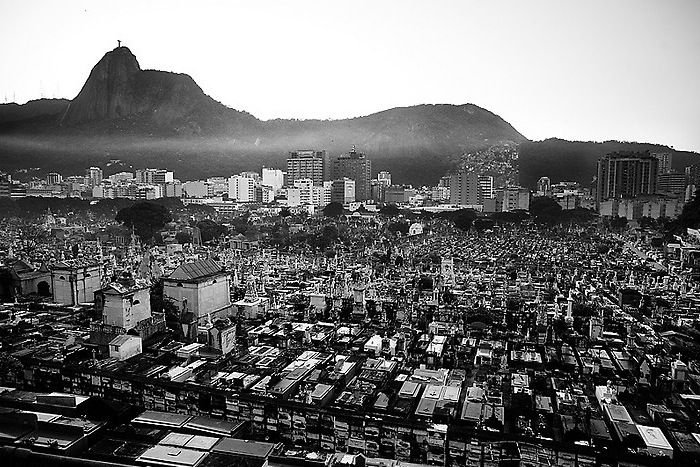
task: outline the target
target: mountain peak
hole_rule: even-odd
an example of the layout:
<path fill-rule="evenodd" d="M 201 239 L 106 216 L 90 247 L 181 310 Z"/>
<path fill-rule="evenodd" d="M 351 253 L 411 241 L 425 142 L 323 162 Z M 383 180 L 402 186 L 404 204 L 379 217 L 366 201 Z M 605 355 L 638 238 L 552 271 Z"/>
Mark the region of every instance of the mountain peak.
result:
<path fill-rule="evenodd" d="M 135 110 L 136 100 L 134 89 L 137 78 L 141 71 L 140 65 L 132 52 L 127 47 L 121 46 L 106 53 L 102 58 L 93 68 L 86 82 L 77 97 L 72 101 L 62 119 L 62 123 L 69 124 L 76 124 L 88 121 L 118 118 L 129 115 Z"/>
<path fill-rule="evenodd" d="M 81 91 L 68 107 L 61 120 L 64 126 L 82 126 L 87 125 L 120 128 L 120 130 L 147 127 L 156 132 L 176 133 L 182 135 L 221 132 L 230 132 L 238 128 L 240 123 L 256 123 L 257 119 L 245 113 L 228 108 L 208 97 L 189 75 L 155 70 L 142 70 L 135 56 L 127 47 L 119 46 L 105 54 L 93 68 Z"/>
<path fill-rule="evenodd" d="M 124 46 L 119 46 L 108 52 L 107 52 L 96 66 L 103 62 L 112 63 L 122 63 L 128 67 L 133 68 L 137 71 L 139 71 L 140 67 L 138 62 L 135 56 L 128 47 Z"/>

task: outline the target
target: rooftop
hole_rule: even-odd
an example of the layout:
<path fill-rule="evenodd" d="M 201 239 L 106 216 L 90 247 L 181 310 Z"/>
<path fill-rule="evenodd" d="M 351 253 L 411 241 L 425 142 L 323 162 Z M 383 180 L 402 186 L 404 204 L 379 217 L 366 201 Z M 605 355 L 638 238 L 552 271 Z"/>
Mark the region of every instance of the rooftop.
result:
<path fill-rule="evenodd" d="M 186 281 L 192 281 L 208 277 L 217 275 L 222 273 L 222 267 L 214 260 L 207 258 L 208 259 L 198 260 L 194 262 L 182 264 L 171 273 L 167 278 L 171 280 Z"/>

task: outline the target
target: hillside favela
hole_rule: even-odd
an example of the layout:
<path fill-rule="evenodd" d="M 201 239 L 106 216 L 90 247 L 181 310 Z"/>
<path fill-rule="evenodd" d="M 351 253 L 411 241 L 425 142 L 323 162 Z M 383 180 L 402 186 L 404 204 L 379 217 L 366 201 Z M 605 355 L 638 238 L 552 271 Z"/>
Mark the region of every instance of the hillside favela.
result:
<path fill-rule="evenodd" d="M 69 100 L 58 96 L 0 104 L 0 466 L 157 467 L 514 467 L 675 466 L 700 465 L 700 183 L 700 154 L 664 144 L 613 140 L 598 142 L 526 137 L 499 115 L 475 104 L 416 104 L 343 119 L 263 119 L 218 102 L 214 84 L 209 97 L 191 75 L 142 67 L 134 52 L 140 43 L 113 40 L 80 74 L 77 96 Z M 346 73 L 375 73 L 349 60 Z M 160 62 L 149 52 L 149 66 Z"/>

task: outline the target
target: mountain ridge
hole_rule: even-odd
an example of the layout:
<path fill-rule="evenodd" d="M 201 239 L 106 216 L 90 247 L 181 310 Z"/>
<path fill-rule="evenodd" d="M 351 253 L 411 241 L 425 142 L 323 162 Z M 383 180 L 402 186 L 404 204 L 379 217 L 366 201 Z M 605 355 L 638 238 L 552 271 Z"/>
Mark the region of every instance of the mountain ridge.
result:
<path fill-rule="evenodd" d="M 374 170 L 390 170 L 401 183 L 433 183 L 453 166 L 460 154 L 504 142 L 516 143 L 528 140 L 500 116 L 473 104 L 425 104 L 388 109 L 364 116 L 336 120 L 260 119 L 246 112 L 227 107 L 206 94 L 188 74 L 143 70 L 129 48 L 119 47 L 106 53 L 92 69 L 78 95 L 61 109 L 61 103 L 33 103 L 32 107 L 46 106 L 47 110 L 43 115 L 36 110 L 24 112 L 25 119 L 2 118 L 7 108 L 0 105 L 0 151 L 6 156 L 3 165 L 11 168 L 21 164 L 30 164 L 40 167 L 61 164 L 56 170 L 77 170 L 79 163 L 99 164 L 105 160 L 120 158 L 132 165 L 157 164 L 171 168 L 183 179 L 212 175 L 214 170 L 229 173 L 272 165 L 284 168 L 288 151 L 300 148 L 326 149 L 332 156 L 345 152 L 354 145 L 372 159 Z"/>
<path fill-rule="evenodd" d="M 345 152 L 354 144 L 373 161 L 373 171 L 390 170 L 398 183 L 435 184 L 440 176 L 457 167 L 462 156 L 503 144 L 518 144 L 522 153 L 519 165 L 522 185 L 533 186 L 539 176 L 547 175 L 554 180 L 576 178 L 565 175 L 579 171 L 580 182 L 591 179 L 591 157 L 600 153 L 598 143 L 585 143 L 594 149 L 584 149 L 575 142 L 558 144 L 566 156 L 560 157 L 551 141 L 535 142 L 529 140 L 497 114 L 473 104 L 425 104 L 392 108 L 362 116 L 335 120 L 259 119 L 247 112 L 230 108 L 205 93 L 188 74 L 144 69 L 128 48 L 118 47 L 103 56 L 95 65 L 77 96 L 71 100 L 35 100 L 22 105 L 0 104 L 0 151 L 2 168 L 8 169 L 35 166 L 45 170 L 76 171 L 114 159 L 121 159 L 126 166 L 140 167 L 148 165 L 171 168 L 183 180 L 256 169 L 264 165 L 285 168 L 288 151 L 301 148 L 326 149 L 332 156 Z"/>

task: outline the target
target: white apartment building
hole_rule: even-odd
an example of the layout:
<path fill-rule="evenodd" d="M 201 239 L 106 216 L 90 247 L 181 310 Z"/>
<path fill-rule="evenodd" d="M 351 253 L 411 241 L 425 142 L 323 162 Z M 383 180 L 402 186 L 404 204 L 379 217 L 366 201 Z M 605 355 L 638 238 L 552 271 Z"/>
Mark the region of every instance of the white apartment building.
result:
<path fill-rule="evenodd" d="M 240 175 L 234 175 L 229 178 L 228 191 L 229 199 L 238 201 L 239 202 L 256 202 L 256 180 L 253 178 L 247 177 Z"/>
<path fill-rule="evenodd" d="M 323 186 L 313 186 L 313 205 L 322 208 L 331 203 L 331 196 L 332 182 L 326 181 Z"/>
<path fill-rule="evenodd" d="M 294 181 L 294 188 L 299 189 L 300 195 L 300 203 L 303 205 L 308 205 L 313 203 L 313 189 L 314 187 L 313 180 L 308 178 L 300 179 Z"/>
<path fill-rule="evenodd" d="M 282 170 L 263 167 L 262 170 L 262 185 L 271 187 L 275 192 L 279 190 L 284 184 L 284 173 Z"/>
<path fill-rule="evenodd" d="M 199 180 L 197 181 L 187 181 L 182 184 L 182 190 L 186 197 L 195 198 L 207 198 L 215 196 L 215 190 L 214 184 L 208 181 Z"/>

